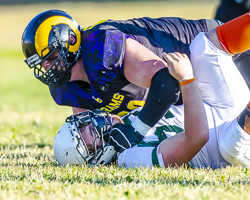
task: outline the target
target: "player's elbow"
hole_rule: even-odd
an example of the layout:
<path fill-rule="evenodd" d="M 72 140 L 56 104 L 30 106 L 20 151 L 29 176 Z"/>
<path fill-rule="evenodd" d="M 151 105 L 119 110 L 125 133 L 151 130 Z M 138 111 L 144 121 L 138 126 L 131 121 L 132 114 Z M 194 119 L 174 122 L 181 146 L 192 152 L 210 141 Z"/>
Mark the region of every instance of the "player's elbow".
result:
<path fill-rule="evenodd" d="M 205 144 L 208 142 L 209 138 L 209 132 L 210 131 L 207 130 L 203 131 L 203 133 L 201 137 L 201 141 Z"/>
<path fill-rule="evenodd" d="M 202 130 L 201 129 L 198 137 L 198 140 L 196 142 L 203 146 L 204 145 L 208 142 L 209 138 L 209 130 L 205 128 Z"/>
<path fill-rule="evenodd" d="M 209 128 L 206 120 L 201 127 L 202 128 L 198 129 L 200 131 L 201 139 L 204 143 L 207 143 L 209 139 Z"/>
<path fill-rule="evenodd" d="M 196 134 L 195 135 L 197 136 L 193 137 L 194 136 L 190 137 L 187 138 L 190 144 L 192 144 L 192 146 L 199 147 L 201 148 L 208 142 L 209 138 L 209 130 L 204 128 L 203 130 L 196 130 Z"/>
<path fill-rule="evenodd" d="M 198 144 L 203 145 L 207 143 L 209 139 L 209 128 L 207 122 L 204 118 L 197 118 L 193 121 L 195 121 L 195 123 L 188 124 L 185 126 L 185 130 L 186 134 L 190 140 L 191 140 L 193 144 L 198 145 Z"/>

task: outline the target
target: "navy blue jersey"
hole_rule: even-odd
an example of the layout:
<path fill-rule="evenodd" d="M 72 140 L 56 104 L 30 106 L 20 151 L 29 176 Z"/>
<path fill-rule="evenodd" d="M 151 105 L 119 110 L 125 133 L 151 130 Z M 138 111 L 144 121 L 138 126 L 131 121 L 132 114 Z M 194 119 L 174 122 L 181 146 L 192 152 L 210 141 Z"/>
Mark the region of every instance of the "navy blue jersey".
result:
<path fill-rule="evenodd" d="M 91 85 L 81 81 L 76 81 L 65 83 L 61 88 L 50 88 L 51 94 L 57 104 L 90 109 L 94 109 L 99 108 L 108 112 L 118 114 L 121 116 L 125 114 L 139 106 L 143 106 L 146 98 L 148 89 L 137 86 L 129 82 L 125 77 L 123 71 L 123 60 L 125 52 L 126 38 L 133 38 L 162 58 L 162 52 L 177 52 L 189 54 L 189 45 L 196 35 L 200 32 L 207 32 L 206 20 L 186 20 L 179 18 L 162 18 L 154 19 L 145 17 L 137 19 L 115 21 L 111 20 L 103 21 L 82 31 L 82 40 L 81 44 L 84 67 Z"/>

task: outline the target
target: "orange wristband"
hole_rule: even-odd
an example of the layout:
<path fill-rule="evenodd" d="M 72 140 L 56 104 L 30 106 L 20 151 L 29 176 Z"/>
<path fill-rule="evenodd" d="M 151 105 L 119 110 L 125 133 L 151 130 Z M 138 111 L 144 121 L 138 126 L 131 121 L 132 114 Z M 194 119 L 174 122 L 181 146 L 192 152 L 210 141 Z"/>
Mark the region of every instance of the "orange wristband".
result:
<path fill-rule="evenodd" d="M 196 79 L 194 78 L 180 82 L 180 86 L 185 85 L 194 81 Z"/>

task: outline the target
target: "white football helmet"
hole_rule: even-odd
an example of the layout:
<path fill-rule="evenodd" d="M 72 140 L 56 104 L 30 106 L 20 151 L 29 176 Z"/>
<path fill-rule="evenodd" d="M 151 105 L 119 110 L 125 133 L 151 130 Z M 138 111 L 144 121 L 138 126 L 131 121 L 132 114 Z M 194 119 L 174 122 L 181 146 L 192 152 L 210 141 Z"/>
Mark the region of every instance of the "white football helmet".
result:
<path fill-rule="evenodd" d="M 111 162 L 116 156 L 116 152 L 113 146 L 109 145 L 110 135 L 110 131 L 112 127 L 111 119 L 107 113 L 100 110 L 81 112 L 75 115 L 72 115 L 66 118 L 66 122 L 61 128 L 58 132 L 55 137 L 53 146 L 56 159 L 60 165 L 75 164 L 86 164 L 90 166 L 101 165 L 105 165 Z M 94 152 L 90 152 L 84 140 L 80 131 L 80 128 L 89 124 L 92 123 L 97 135 L 95 142 L 98 137 L 100 139 L 102 144 L 98 149 L 95 143 L 94 148 Z"/>

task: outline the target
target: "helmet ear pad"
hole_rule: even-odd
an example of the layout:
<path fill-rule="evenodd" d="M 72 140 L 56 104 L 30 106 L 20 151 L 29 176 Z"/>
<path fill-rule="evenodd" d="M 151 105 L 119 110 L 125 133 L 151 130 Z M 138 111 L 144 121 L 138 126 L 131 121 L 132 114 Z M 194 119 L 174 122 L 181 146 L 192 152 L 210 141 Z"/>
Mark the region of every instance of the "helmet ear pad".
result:
<path fill-rule="evenodd" d="M 71 46 L 76 44 L 77 40 L 76 34 L 71 30 L 70 29 L 69 41 L 69 45 Z M 79 58 L 78 56 L 76 59 L 76 56 L 77 52 L 71 52 L 69 51 L 68 61 L 71 63 L 75 63 Z"/>
<path fill-rule="evenodd" d="M 76 40 L 77 40 L 76 36 L 72 30 L 70 33 L 70 45 L 72 45 L 76 44 Z"/>
<path fill-rule="evenodd" d="M 49 39 L 48 44 L 52 45 L 53 44 L 56 42 L 59 43 L 59 48 L 64 49 L 65 52 L 67 57 L 67 61 L 70 63 L 75 63 L 77 51 L 72 50 L 71 46 L 73 46 L 78 42 L 77 39 L 76 35 L 72 29 L 66 24 L 58 24 L 54 26 L 53 26 L 51 30 L 49 35 Z M 77 59 L 79 58 L 78 56 Z"/>

